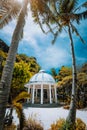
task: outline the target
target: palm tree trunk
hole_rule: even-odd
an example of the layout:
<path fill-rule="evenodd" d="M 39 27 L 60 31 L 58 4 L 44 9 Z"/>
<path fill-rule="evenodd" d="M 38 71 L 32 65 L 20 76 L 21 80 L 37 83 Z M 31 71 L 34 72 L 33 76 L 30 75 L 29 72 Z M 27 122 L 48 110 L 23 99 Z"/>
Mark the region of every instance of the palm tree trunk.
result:
<path fill-rule="evenodd" d="M 72 58 L 72 89 L 71 100 L 69 113 L 67 118 L 67 122 L 68 121 L 70 125 L 74 125 L 75 124 L 76 114 L 76 90 L 77 78 L 76 65 L 75 57 L 74 48 L 73 41 L 71 33 L 70 27 L 69 25 L 68 30 L 70 41 L 71 48 Z"/>
<path fill-rule="evenodd" d="M 14 64 L 17 51 L 19 41 L 20 41 L 23 31 L 23 29 L 25 22 L 25 17 L 27 10 L 27 8 L 28 0 L 26 0 L 23 5 L 23 7 L 20 13 L 16 27 L 13 34 L 11 45 L 9 50 L 8 55 L 6 62 L 6 65 L 4 67 L 1 79 L 0 86 L 0 130 L 3 130 L 3 122 L 5 114 L 6 106 L 8 101 L 8 97 L 10 92 L 10 88 L 12 76 Z"/>

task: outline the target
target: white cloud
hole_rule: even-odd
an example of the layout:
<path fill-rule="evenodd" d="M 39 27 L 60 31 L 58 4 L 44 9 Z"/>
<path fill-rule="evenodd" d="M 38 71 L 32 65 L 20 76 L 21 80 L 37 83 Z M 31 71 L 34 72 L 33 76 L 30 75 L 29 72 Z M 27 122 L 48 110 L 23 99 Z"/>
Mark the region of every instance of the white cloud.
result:
<path fill-rule="evenodd" d="M 24 29 L 24 35 L 23 40 L 28 43 L 32 48 L 33 46 L 33 49 L 38 50 L 39 50 L 38 41 L 37 42 L 36 37 L 40 37 L 40 40 L 41 38 L 43 42 L 43 40 L 45 37 L 45 36 L 42 32 L 39 26 L 40 25 L 35 24 L 33 21 L 33 19 L 30 11 L 29 10 L 28 16 L 26 18 L 26 23 Z"/>
<path fill-rule="evenodd" d="M 23 40 L 28 42 L 30 46 L 32 46 L 34 48 L 39 49 L 38 45 L 37 41 L 38 42 L 36 39 L 36 37 L 41 37 L 39 38 L 43 41 L 42 42 L 45 40 L 47 40 L 48 36 L 44 34 L 40 28 L 41 27 L 37 24 L 33 22 L 33 20 L 32 15 L 30 10 L 28 10 L 28 16 L 26 18 L 26 23 L 24 27 L 24 35 Z M 4 33 L 12 37 L 13 32 L 15 28 L 17 21 L 16 19 L 14 20 L 7 25 L 3 28 L 3 32 L 6 32 Z M 60 37 L 64 38 L 66 34 L 65 33 L 61 33 L 60 36 Z"/>
<path fill-rule="evenodd" d="M 54 67 L 59 67 L 68 63 L 69 59 L 67 51 L 60 48 L 56 48 L 56 46 L 49 46 L 46 50 L 42 50 L 40 54 L 38 56 L 41 61 L 42 67 L 44 69 L 46 69 Z"/>
<path fill-rule="evenodd" d="M 29 9 L 28 13 L 29 11 L 28 16 L 27 18 L 26 16 L 26 24 L 24 30 L 25 30 L 24 33 L 25 37 L 24 38 L 30 37 L 34 37 L 33 38 L 37 36 L 44 37 L 45 36 L 40 28 L 40 26 L 38 24 L 34 23 L 31 12 Z"/>
<path fill-rule="evenodd" d="M 35 50 L 39 50 L 40 48 L 38 45 L 37 41 L 31 37 L 28 37 L 30 38 L 26 38 L 28 39 L 24 41 L 28 43 L 26 44 L 30 44 L 28 45 L 30 46 Z"/>
<path fill-rule="evenodd" d="M 4 27 L 3 26 L 3 30 L 2 28 L 3 32 L 5 32 L 5 34 L 7 34 L 11 36 L 12 36 L 14 30 L 16 25 L 16 20 L 13 20 L 13 21 L 9 23 L 9 24 Z"/>

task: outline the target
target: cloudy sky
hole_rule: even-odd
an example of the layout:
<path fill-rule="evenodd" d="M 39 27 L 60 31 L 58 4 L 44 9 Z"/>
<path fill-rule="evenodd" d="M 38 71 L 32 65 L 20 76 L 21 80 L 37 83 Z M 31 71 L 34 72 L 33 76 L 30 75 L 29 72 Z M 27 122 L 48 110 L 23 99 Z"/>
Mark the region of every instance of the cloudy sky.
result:
<path fill-rule="evenodd" d="M 53 36 L 50 34 L 47 35 L 43 34 L 39 26 L 33 22 L 33 20 L 30 11 L 29 12 L 28 16 L 26 19 L 26 24 L 24 30 L 24 36 L 22 40 L 19 44 L 18 51 L 18 53 L 23 53 L 29 56 L 33 56 L 36 57 L 37 61 L 43 69 L 48 70 L 51 68 L 58 68 L 64 65 L 72 66 L 70 65 L 72 64 L 71 55 L 70 46 L 68 34 L 66 32 L 62 32 L 57 39 L 57 40 L 53 46 L 51 43 L 52 39 L 53 41 Z M 73 34 L 75 50 L 77 65 L 83 64 L 83 63 L 87 62 L 87 20 L 83 20 L 85 21 L 81 21 L 79 27 L 77 24 L 76 26 L 79 32 L 83 38 L 85 40 L 86 44 L 81 43 L 80 39 L 74 35 Z M 16 24 L 16 20 L 14 20 L 11 22 L 6 26 L 2 29 L 0 31 L 0 38 L 3 40 L 10 46 L 12 35 Z M 85 1 L 87 0 L 80 1 L 80 3 Z"/>

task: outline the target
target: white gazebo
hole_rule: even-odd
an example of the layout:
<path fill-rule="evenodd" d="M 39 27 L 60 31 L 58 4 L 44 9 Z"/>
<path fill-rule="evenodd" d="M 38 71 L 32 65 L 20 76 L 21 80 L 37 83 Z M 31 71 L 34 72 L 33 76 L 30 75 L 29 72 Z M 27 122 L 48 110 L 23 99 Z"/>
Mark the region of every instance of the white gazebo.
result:
<path fill-rule="evenodd" d="M 55 102 L 56 104 L 57 102 L 57 94 L 56 85 L 55 81 L 51 75 L 47 73 L 43 70 L 41 70 L 36 74 L 35 74 L 25 86 L 28 90 L 28 94 L 29 92 L 31 95 L 31 99 L 30 101 L 32 104 L 37 103 L 44 104 L 49 103 L 51 104 Z M 29 100 L 28 101 L 29 103 Z"/>

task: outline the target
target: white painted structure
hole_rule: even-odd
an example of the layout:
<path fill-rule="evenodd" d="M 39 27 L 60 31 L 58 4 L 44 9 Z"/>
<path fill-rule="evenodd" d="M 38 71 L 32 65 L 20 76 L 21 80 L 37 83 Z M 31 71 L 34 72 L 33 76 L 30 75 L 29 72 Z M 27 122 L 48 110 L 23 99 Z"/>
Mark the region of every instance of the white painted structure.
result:
<path fill-rule="evenodd" d="M 48 103 L 52 104 L 53 102 L 57 103 L 57 94 L 56 85 L 55 81 L 51 75 L 47 73 L 43 70 L 40 70 L 39 73 L 35 74 L 25 86 L 26 87 L 28 88 L 28 93 L 32 94 L 31 95 L 31 99 L 30 101 L 32 104 L 36 103 L 45 104 L 43 103 Z M 28 101 L 29 103 L 29 100 Z"/>

